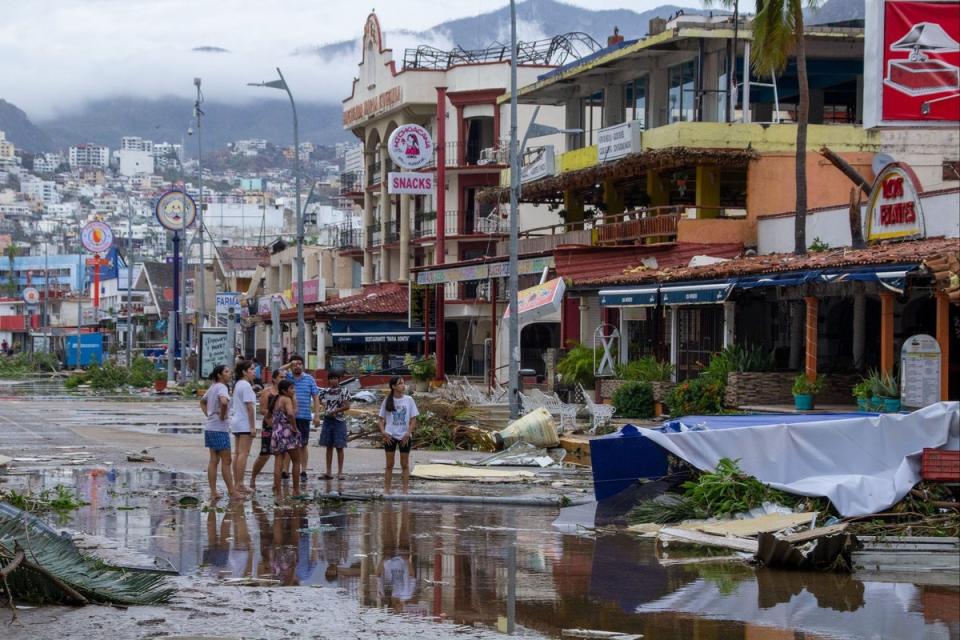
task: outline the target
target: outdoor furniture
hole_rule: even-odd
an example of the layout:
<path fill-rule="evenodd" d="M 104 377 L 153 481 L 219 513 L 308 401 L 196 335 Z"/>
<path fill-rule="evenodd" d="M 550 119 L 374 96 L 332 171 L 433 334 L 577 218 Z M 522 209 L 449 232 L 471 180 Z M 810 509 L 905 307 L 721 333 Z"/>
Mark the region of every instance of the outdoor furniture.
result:
<path fill-rule="evenodd" d="M 566 431 L 568 427 L 571 432 L 576 429 L 576 417 L 579 407 L 574 404 L 564 403 L 556 394 L 548 395 L 535 388 L 530 391 L 530 398 L 545 408 L 553 415 L 559 417 L 559 428 L 560 432 Z"/>
<path fill-rule="evenodd" d="M 595 433 L 597 428 L 602 425 L 609 423 L 616 410 L 614 406 L 594 402 L 582 385 L 578 385 L 580 391 L 586 404 L 586 409 L 591 416 L 592 426 L 589 433 Z"/>

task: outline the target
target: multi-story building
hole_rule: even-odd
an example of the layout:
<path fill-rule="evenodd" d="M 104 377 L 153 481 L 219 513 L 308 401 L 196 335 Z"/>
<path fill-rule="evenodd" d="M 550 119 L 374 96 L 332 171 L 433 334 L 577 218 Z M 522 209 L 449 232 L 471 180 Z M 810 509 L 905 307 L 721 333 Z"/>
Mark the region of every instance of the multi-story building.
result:
<path fill-rule="evenodd" d="M 233 152 L 237 154 L 248 156 L 257 156 L 261 151 L 265 151 L 267 146 L 267 141 L 264 139 L 248 139 L 246 140 L 238 140 L 233 143 Z"/>
<path fill-rule="evenodd" d="M 33 172 L 41 174 L 50 174 L 55 173 L 60 166 L 63 160 L 62 156 L 58 153 L 43 153 L 35 156 L 33 163 Z"/>
<path fill-rule="evenodd" d="M 4 159 L 9 160 L 15 156 L 15 146 L 10 142 L 6 140 L 5 133 L 4 131 L 0 130 L 0 160 Z"/>
<path fill-rule="evenodd" d="M 153 141 L 144 139 L 136 136 L 125 136 L 121 138 L 120 150 L 141 151 L 152 153 L 154 150 L 154 145 Z"/>
<path fill-rule="evenodd" d="M 91 143 L 76 145 L 69 147 L 69 164 L 71 168 L 95 167 L 104 169 L 109 166 L 110 153 L 107 146 L 99 145 Z"/>
<path fill-rule="evenodd" d="M 45 180 L 32 176 L 25 176 L 21 179 L 20 186 L 20 192 L 31 199 L 42 202 L 46 204 L 55 204 L 59 202 L 59 195 L 56 183 L 51 180 Z"/>

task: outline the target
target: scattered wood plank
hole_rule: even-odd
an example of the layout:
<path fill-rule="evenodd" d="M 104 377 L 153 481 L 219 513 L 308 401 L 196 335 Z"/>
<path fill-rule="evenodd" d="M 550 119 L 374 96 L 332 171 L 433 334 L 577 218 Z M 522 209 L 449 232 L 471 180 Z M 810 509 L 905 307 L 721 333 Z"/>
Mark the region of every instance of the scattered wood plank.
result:
<path fill-rule="evenodd" d="M 793 569 L 830 571 L 840 569 L 849 569 L 851 553 L 857 544 L 856 539 L 847 532 L 847 523 L 817 528 L 791 535 L 779 537 L 771 533 L 760 533 L 758 537 L 759 546 L 755 556 L 757 560 L 766 566 Z"/>
<path fill-rule="evenodd" d="M 671 527 L 665 527 L 658 533 L 658 540 L 665 542 L 677 542 L 728 549 L 756 554 L 758 550 L 758 542 L 754 540 L 732 536 L 721 536 Z"/>
<path fill-rule="evenodd" d="M 564 448 L 567 452 L 564 462 L 588 467 L 592 466 L 589 441 L 590 437 L 583 435 L 565 435 L 560 437 L 560 446 Z"/>
<path fill-rule="evenodd" d="M 562 637 L 572 638 L 591 639 L 616 640 L 638 640 L 644 637 L 642 634 L 636 634 L 584 629 L 563 629 L 561 633 Z"/>

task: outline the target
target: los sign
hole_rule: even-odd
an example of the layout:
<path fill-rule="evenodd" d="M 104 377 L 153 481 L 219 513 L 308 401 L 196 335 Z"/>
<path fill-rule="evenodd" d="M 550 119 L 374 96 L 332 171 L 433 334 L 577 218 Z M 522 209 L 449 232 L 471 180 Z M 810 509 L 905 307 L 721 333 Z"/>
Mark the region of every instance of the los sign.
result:
<path fill-rule="evenodd" d="M 892 163 L 881 171 L 874 182 L 867 208 L 866 223 L 866 241 L 873 241 L 922 237 L 924 233 L 924 224 L 919 194 L 922 189 L 916 176 L 907 165 L 900 163 Z"/>

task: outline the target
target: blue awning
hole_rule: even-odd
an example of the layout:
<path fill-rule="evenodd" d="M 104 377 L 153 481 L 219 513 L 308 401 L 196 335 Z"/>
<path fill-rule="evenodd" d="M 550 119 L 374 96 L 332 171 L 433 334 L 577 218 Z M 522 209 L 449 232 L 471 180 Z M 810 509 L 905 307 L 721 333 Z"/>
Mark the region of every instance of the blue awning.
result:
<path fill-rule="evenodd" d="M 335 344 L 405 343 L 415 341 L 422 341 L 424 337 L 424 330 L 411 328 L 403 321 L 363 320 L 331 320 L 330 325 L 332 339 Z"/>
<path fill-rule="evenodd" d="M 741 289 L 749 289 L 773 286 L 797 286 L 808 283 L 817 281 L 821 276 L 821 272 L 816 270 L 809 271 L 767 274 L 760 274 L 738 278 L 736 286 Z"/>
<path fill-rule="evenodd" d="M 662 285 L 660 289 L 662 304 L 669 305 L 700 304 L 721 303 L 727 300 L 736 282 L 735 280 L 724 280 L 726 281 L 698 282 L 690 282 Z"/>
<path fill-rule="evenodd" d="M 656 306 L 658 302 L 658 288 L 654 286 L 645 288 L 619 288 L 603 290 L 599 290 L 600 302 L 602 306 Z"/>
<path fill-rule="evenodd" d="M 907 275 L 912 271 L 918 268 L 919 264 L 903 264 L 899 265 L 881 265 L 852 269 L 832 271 L 821 274 L 821 281 L 831 283 L 849 281 L 878 282 L 882 287 L 899 294 L 904 293 Z"/>

